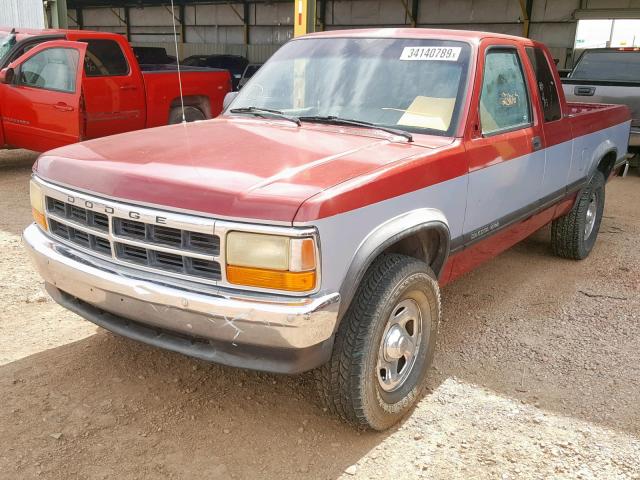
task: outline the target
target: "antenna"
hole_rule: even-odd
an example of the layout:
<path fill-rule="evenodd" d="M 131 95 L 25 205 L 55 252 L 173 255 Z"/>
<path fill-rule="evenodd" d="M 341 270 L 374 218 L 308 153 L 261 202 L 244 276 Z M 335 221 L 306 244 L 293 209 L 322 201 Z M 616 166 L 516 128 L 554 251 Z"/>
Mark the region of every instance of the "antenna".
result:
<path fill-rule="evenodd" d="M 175 1 L 171 0 L 171 10 L 172 16 L 173 32 L 175 48 L 177 68 L 178 75 L 179 89 L 180 99 L 181 103 L 182 117 L 182 122 L 186 124 L 186 122 L 183 93 L 182 83 L 181 79 L 180 58 L 178 50 L 177 34 L 176 25 L 176 20 L 174 8 L 174 2 Z"/>

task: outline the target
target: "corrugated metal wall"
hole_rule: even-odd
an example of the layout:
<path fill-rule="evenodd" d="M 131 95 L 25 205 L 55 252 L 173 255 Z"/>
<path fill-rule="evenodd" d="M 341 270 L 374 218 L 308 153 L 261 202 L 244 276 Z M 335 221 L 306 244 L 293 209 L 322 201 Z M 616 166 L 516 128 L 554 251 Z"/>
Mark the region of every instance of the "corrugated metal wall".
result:
<path fill-rule="evenodd" d="M 243 4 L 237 3 L 210 5 L 193 5 L 185 7 L 185 43 L 183 48 L 185 53 L 233 53 L 246 52 L 253 63 L 263 61 L 281 45 L 291 38 L 293 33 L 293 1 L 289 3 L 258 3 L 249 5 L 248 28 L 249 46 L 244 46 Z M 419 0 L 419 14 L 416 26 L 483 30 L 518 35 L 523 35 L 523 14 L 518 0 Z M 570 63 L 577 21 L 576 12 L 601 12 L 605 8 L 625 9 L 640 6 L 640 0 L 534 0 L 529 36 L 547 43 L 561 67 Z M 356 28 L 390 26 L 409 26 L 411 21 L 401 0 L 326 0 L 326 29 Z M 171 15 L 167 7 L 130 8 L 130 37 L 132 42 L 169 44 L 172 40 Z M 83 9 L 84 28 L 126 33 L 124 9 Z M 70 11 L 70 17 L 75 18 L 75 12 Z"/>
<path fill-rule="evenodd" d="M 0 25 L 12 27 L 33 28 L 44 28 L 44 8 L 42 0 L 0 0 Z"/>

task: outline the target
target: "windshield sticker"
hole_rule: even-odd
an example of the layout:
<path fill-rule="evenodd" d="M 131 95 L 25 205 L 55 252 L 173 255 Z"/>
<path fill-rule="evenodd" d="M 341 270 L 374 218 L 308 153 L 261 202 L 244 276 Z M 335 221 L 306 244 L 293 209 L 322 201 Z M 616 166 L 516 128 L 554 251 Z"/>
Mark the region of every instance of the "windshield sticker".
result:
<path fill-rule="evenodd" d="M 428 47 L 417 46 L 413 47 L 404 47 L 399 60 L 420 61 L 457 61 L 461 51 L 461 47 Z"/>

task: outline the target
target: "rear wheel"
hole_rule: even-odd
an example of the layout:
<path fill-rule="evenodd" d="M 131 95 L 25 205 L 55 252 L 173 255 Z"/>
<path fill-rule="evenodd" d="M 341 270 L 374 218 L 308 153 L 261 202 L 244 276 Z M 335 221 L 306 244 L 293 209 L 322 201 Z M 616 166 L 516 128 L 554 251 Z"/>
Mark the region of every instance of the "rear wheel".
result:
<path fill-rule="evenodd" d="M 578 260 L 586 258 L 593 248 L 598 234 L 603 213 L 605 200 L 605 178 L 601 172 L 597 171 L 587 186 L 581 193 L 571 211 L 565 215 L 553 221 L 551 232 L 551 242 L 553 253 L 561 257 Z"/>
<path fill-rule="evenodd" d="M 358 427 L 382 430 L 389 428 L 407 414 L 423 393 L 426 374 L 433 358 L 440 315 L 440 299 L 438 283 L 428 265 L 411 257 L 395 254 L 379 256 L 369 269 L 340 325 L 330 361 L 315 372 L 318 389 L 323 402 L 329 410 Z"/>
<path fill-rule="evenodd" d="M 184 114 L 186 122 L 191 122 L 201 120 L 205 120 L 206 118 L 205 114 L 199 108 L 192 106 L 184 106 Z M 181 123 L 183 119 L 182 114 L 182 107 L 175 107 L 170 111 L 169 120 L 169 124 L 176 124 Z"/>

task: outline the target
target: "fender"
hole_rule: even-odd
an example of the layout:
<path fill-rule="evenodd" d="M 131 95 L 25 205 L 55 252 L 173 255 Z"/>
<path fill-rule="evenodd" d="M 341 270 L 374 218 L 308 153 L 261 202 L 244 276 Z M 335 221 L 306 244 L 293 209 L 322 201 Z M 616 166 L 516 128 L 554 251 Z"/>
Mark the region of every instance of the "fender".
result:
<path fill-rule="evenodd" d="M 450 231 L 448 222 L 444 214 L 439 209 L 423 208 L 404 213 L 385 222 L 377 227 L 368 234 L 357 248 L 340 289 L 341 301 L 339 316 L 340 318 L 347 309 L 355 295 L 357 289 L 367 270 L 377 256 L 399 241 L 412 235 L 425 230 L 433 230 L 438 233 L 439 241 L 437 252 L 431 252 L 432 258 L 430 265 L 437 277 L 439 277 L 450 252 Z"/>
<path fill-rule="evenodd" d="M 588 163 L 587 177 L 588 181 L 590 181 L 597 169 L 602 159 L 610 153 L 614 153 L 615 156 L 614 165 L 618 162 L 618 151 L 617 147 L 610 139 L 606 139 L 606 140 L 599 144 L 597 148 L 593 150 L 591 158 Z"/>

